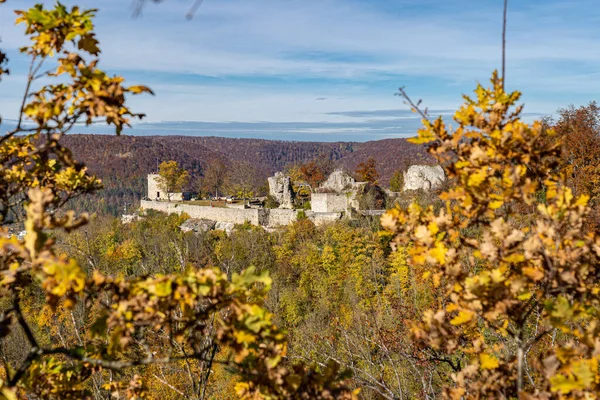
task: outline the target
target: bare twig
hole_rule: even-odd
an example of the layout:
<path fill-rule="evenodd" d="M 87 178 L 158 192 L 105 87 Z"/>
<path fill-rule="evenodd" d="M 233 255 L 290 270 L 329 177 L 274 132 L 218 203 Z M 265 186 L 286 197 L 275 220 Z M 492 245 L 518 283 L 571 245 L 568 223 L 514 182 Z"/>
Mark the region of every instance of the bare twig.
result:
<path fill-rule="evenodd" d="M 0 144 L 14 136 L 16 134 L 22 131 L 22 126 L 25 114 L 24 115 L 24 111 L 26 106 L 27 99 L 30 95 L 31 88 L 33 81 L 37 79 L 37 76 L 46 59 L 46 56 L 41 56 L 38 65 L 35 64 L 37 56 L 33 56 L 29 67 L 27 83 L 24 94 L 21 102 L 18 120 L 16 128 L 0 138 Z"/>
<path fill-rule="evenodd" d="M 206 372 L 202 379 L 202 389 L 201 400 L 204 400 L 206 395 L 206 390 L 208 386 L 208 381 L 209 379 L 214 358 L 218 349 L 218 346 L 213 342 L 212 346 L 212 350 L 210 354 L 209 359 L 206 366 Z"/>
<path fill-rule="evenodd" d="M 505 73 L 506 53 L 506 38 L 507 16 L 507 12 L 508 0 L 504 0 L 503 20 L 502 41 L 502 85 L 503 89 L 504 89 L 506 77 Z"/>
<path fill-rule="evenodd" d="M 204 0 L 195 0 L 188 12 L 186 14 L 186 19 L 191 20 L 194 16 L 197 11 L 202 4 Z M 145 4 L 149 0 L 135 0 L 133 8 L 133 17 L 137 17 L 140 15 Z M 157 3 L 161 2 L 163 0 L 152 0 L 152 2 Z"/>
<path fill-rule="evenodd" d="M 203 0 L 196 0 L 186 15 L 186 19 L 191 20 L 194 16 L 198 9 L 202 4 L 203 2 Z"/>
<path fill-rule="evenodd" d="M 189 399 L 189 396 L 188 396 L 183 392 L 175 387 L 165 380 L 161 378 L 158 375 L 154 374 L 153 375 L 154 377 L 164 385 L 171 389 L 177 393 L 184 398 Z"/>
<path fill-rule="evenodd" d="M 409 105 L 411 108 L 411 110 L 417 113 L 425 120 L 430 121 L 430 120 L 427 114 L 427 107 L 425 110 L 421 110 L 419 107 L 421 100 L 420 100 L 415 104 L 409 96 L 408 96 L 403 87 L 400 87 L 395 95 L 402 97 L 405 101 L 405 103 Z"/>
<path fill-rule="evenodd" d="M 15 293 L 12 299 L 12 309 L 14 310 L 17 320 L 19 324 L 23 330 L 27 339 L 31 346 L 31 347 L 36 349 L 39 347 L 34 335 L 27 322 L 26 322 L 21 309 L 19 295 Z"/>

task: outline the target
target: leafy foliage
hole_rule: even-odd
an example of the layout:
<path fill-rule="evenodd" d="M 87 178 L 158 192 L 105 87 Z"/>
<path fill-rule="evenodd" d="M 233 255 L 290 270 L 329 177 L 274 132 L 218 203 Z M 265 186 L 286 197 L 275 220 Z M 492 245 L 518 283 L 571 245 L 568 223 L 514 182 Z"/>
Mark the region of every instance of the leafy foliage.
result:
<path fill-rule="evenodd" d="M 398 171 L 395 171 L 390 180 L 390 190 L 393 192 L 401 192 L 404 186 L 404 176 L 402 171 L 400 170 L 396 170 Z"/>
<path fill-rule="evenodd" d="M 374 158 L 370 157 L 366 162 L 362 162 L 358 164 L 355 172 L 358 180 L 360 181 L 372 183 L 377 184 L 379 178 L 379 174 L 376 169 L 376 162 Z"/>
<path fill-rule="evenodd" d="M 181 192 L 189 182 L 189 174 L 185 169 L 181 168 L 177 162 L 172 160 L 170 161 L 163 161 L 159 166 L 158 175 L 159 173 L 158 182 L 159 188 L 166 193 L 170 202 L 173 192 Z"/>
<path fill-rule="evenodd" d="M 504 93 L 502 82 L 495 73 L 488 89 L 478 85 L 474 99 L 465 96 L 465 103 L 455 114 L 456 130 L 450 132 L 441 118 L 432 122 L 425 120 L 416 142 L 429 144 L 429 152 L 438 159 L 456 185 L 440 195 L 445 205 L 438 211 L 413 204 L 408 210 L 394 209 L 385 216 L 381 223 L 395 233 L 397 243 L 409 243 L 410 264 L 426 270 L 425 274 L 447 300 L 426 311 L 421 322 L 414 325 L 412 335 L 426 358 L 438 360 L 452 367 L 452 384 L 446 386 L 444 396 L 455 399 L 496 398 L 595 398 L 598 391 L 598 275 L 597 270 L 600 240 L 594 233 L 585 233 L 582 226 L 590 210 L 586 194 L 575 198 L 562 175 L 556 172 L 560 146 L 553 131 L 545 129 L 539 121 L 527 126 L 519 117 L 522 107 L 512 108 L 521 96 L 518 92 Z M 539 191 L 545 191 L 545 199 L 540 202 Z"/>
<path fill-rule="evenodd" d="M 144 86 L 123 87 L 121 77 L 110 77 L 97 67 L 99 48 L 93 29 L 94 10 L 69 9 L 58 2 L 51 10 L 38 5 L 26 11 L 17 11 L 17 23 L 24 24 L 32 43 L 20 50 L 33 60 L 17 127 L 0 138 L 0 185 L 3 225 L 0 229 L 0 301 L 2 305 L 0 336 L 4 349 L 17 347 L 21 357 L 4 360 L 1 393 L 4 398 L 91 398 L 110 394 L 115 397 L 138 398 L 146 397 L 144 381 L 132 369 L 190 361 L 209 370 L 217 362 L 227 365 L 238 377 L 236 392 L 240 398 L 356 398 L 340 380 L 346 377 L 334 363 L 317 371 L 300 364 L 284 366 L 282 360 L 286 353 L 286 334 L 272 323 L 272 316 L 261 304 L 271 284 L 270 277 L 251 268 L 230 276 L 220 270 L 183 265 L 181 273 L 123 276 L 106 274 L 95 268 L 95 258 L 88 259 L 93 270 L 89 273 L 74 259 L 58 251 L 54 238 L 59 231 L 73 232 L 87 222 L 87 216 L 60 210 L 67 200 L 100 187 L 100 182 L 88 174 L 84 166 L 76 162 L 61 141 L 65 133 L 79 121 L 89 124 L 101 120 L 114 126 L 118 135 L 132 118 L 142 117 L 126 108 L 125 95 L 152 92 Z M 144 256 L 135 241 L 106 237 L 106 258 L 132 266 Z M 11 235 L 4 226 L 8 212 L 21 205 L 26 231 L 23 241 Z M 62 336 L 61 327 L 50 324 L 53 318 L 63 322 L 71 317 L 75 339 Z M 32 82 L 42 77 L 56 81 L 30 94 Z M 45 299 L 41 313 L 32 313 L 32 294 Z M 32 323 L 56 333 L 60 341 L 47 340 Z M 52 56 L 57 68 L 40 74 L 42 65 Z M 75 313 L 83 314 L 83 325 L 77 326 Z M 103 377 L 110 372 L 111 380 L 102 384 Z M 26 119 L 36 127 L 25 129 Z M 175 173 L 179 185 L 182 176 Z"/>
<path fill-rule="evenodd" d="M 564 161 L 561 170 L 568 184 L 573 190 L 575 194 L 585 194 L 590 196 L 590 205 L 595 208 L 592 212 L 593 225 L 598 226 L 600 218 L 596 210 L 600 196 L 600 162 L 598 156 L 600 149 L 600 107 L 592 101 L 589 105 L 577 108 L 571 107 L 559 110 L 559 119 L 552 126 L 563 144 L 563 149 L 561 157 Z"/>
<path fill-rule="evenodd" d="M 307 162 L 299 166 L 298 173 L 299 174 L 294 181 L 302 181 L 308 183 L 314 191 L 321 183 L 325 181 L 328 175 L 332 172 L 333 168 L 332 163 L 325 158 L 320 158 L 318 159 Z"/>

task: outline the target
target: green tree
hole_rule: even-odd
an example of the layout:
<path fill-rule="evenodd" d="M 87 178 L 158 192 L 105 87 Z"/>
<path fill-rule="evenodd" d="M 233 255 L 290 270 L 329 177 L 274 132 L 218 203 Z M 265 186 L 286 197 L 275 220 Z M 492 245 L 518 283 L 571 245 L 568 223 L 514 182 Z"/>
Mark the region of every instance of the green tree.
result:
<path fill-rule="evenodd" d="M 400 192 L 403 190 L 404 182 L 404 175 L 402 171 L 400 170 L 396 170 L 390 180 L 390 190 L 393 192 Z"/>
<path fill-rule="evenodd" d="M 159 165 L 158 178 L 158 184 L 160 189 L 167 194 L 168 200 L 171 201 L 173 193 L 182 191 L 183 189 L 189 182 L 190 177 L 188 172 L 184 169 L 175 161 L 164 161 Z"/>

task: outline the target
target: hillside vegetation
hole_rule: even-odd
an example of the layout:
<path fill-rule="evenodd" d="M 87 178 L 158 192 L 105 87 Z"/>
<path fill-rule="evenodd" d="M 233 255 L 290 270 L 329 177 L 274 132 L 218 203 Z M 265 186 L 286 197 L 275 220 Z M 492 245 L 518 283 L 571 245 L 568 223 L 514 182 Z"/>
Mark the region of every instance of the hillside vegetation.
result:
<path fill-rule="evenodd" d="M 360 143 L 356 142 L 336 142 L 332 143 L 277 141 L 254 139 L 235 139 L 215 137 L 173 136 L 134 136 L 88 135 L 70 134 L 63 139 L 76 158 L 86 164 L 91 172 L 103 180 L 104 188 L 82 206 L 89 211 L 107 211 L 117 216 L 126 203 L 135 204 L 145 193 L 146 175 L 157 171 L 160 161 L 175 160 L 192 175 L 192 182 L 203 175 L 209 165 L 221 160 L 232 172 L 244 165 L 252 165 L 256 182 L 265 186 L 267 177 L 290 166 L 324 157 L 332 161 L 333 166 L 354 171 L 359 163 L 367 161 L 371 157 L 376 160 L 381 184 L 387 185 L 395 170 L 405 170 L 409 165 L 432 163 L 433 159 L 429 157 L 423 147 L 409 143 L 404 139 L 390 139 Z"/>
<path fill-rule="evenodd" d="M 153 93 L 147 86 L 125 86 L 123 77 L 106 75 L 98 66 L 99 45 L 94 32 L 94 11 L 56 5 L 49 10 L 40 5 L 17 13 L 17 23 L 25 25 L 29 44 L 20 50 L 33 61 L 19 115 L 36 127 L 19 124 L 0 138 L 0 400 L 33 399 L 205 399 L 286 400 L 430 399 L 591 400 L 600 399 L 600 191 L 600 110 L 595 104 L 559 110 L 559 120 L 525 123 L 521 118 L 520 92 L 505 92 L 503 77 L 494 71 L 488 85 L 479 85 L 454 115 L 453 129 L 442 118 L 425 121 L 411 142 L 426 149 L 450 180 L 429 196 L 404 196 L 380 218 L 364 216 L 317 226 L 300 213 L 291 225 L 271 232 L 244 222 L 231 231 L 183 232 L 180 227 L 189 217 L 148 212 L 128 225 L 111 216 L 69 210 L 76 198 L 80 208 L 94 210 L 101 194 L 101 184 L 77 158 L 87 154 L 89 164 L 116 186 L 148 172 L 158 157 L 173 159 L 196 175 L 213 168 L 209 188 L 220 186 L 221 162 L 234 170 L 241 166 L 246 178 L 256 159 L 268 158 L 271 163 L 258 165 L 266 173 L 325 152 L 340 163 L 357 163 L 355 172 L 370 182 L 378 181 L 377 164 L 394 157 L 391 143 L 407 150 L 407 142 L 325 144 L 222 140 L 213 138 L 153 138 L 64 136 L 76 123 L 107 123 L 119 135 L 131 120 L 144 117 L 126 106 L 126 96 Z M 180 189 L 188 180 L 188 173 L 174 161 L 162 163 L 163 185 Z M 305 180 L 319 182 L 328 163 L 318 160 L 288 169 Z M 7 227 L 9 219 L 21 219 L 26 229 L 24 237 L 13 236 Z M 5 55 L 0 51 L 0 76 L 7 73 Z M 384 152 L 362 160 L 379 146 L 386 147 Z"/>

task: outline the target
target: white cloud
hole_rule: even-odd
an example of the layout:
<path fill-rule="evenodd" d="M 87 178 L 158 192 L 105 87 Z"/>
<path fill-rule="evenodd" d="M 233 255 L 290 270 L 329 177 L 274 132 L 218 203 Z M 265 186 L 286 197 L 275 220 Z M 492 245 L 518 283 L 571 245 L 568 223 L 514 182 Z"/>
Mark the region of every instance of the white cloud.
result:
<path fill-rule="evenodd" d="M 103 0 L 96 26 L 104 49 L 102 63 L 105 68 L 122 73 L 131 80 L 150 79 L 158 97 L 135 98 L 132 105 L 147 112 L 150 120 L 338 122 L 353 118 L 336 112 L 405 108 L 399 99 L 392 96 L 397 85 L 407 85 L 412 96 L 422 97 L 430 108 L 454 108 L 460 100 L 460 93 L 472 89 L 475 80 L 485 81 L 500 62 L 500 22 L 501 1 L 420 1 L 372 2 L 344 0 L 205 0 L 192 22 L 184 19 L 191 1 L 166 0 L 161 4 L 148 4 L 140 18 L 132 18 L 130 8 L 121 0 Z M 583 101 L 599 90 L 600 52 L 591 50 L 598 48 L 600 11 L 591 0 L 525 1 L 511 5 L 509 17 L 508 86 L 525 90 L 528 110 L 550 112 L 567 101 Z M 0 5 L 1 45 L 13 49 L 23 44 L 22 28 L 9 29 L 13 16 L 3 11 L 14 5 L 25 8 L 28 0 Z M 181 74 L 211 76 L 216 79 L 208 82 Z M 89 0 L 77 2 L 86 7 L 100 4 Z M 1 99 L 2 108 L 12 100 Z M 562 69 L 557 63 L 570 66 Z M 328 101 L 314 101 L 326 97 Z"/>

